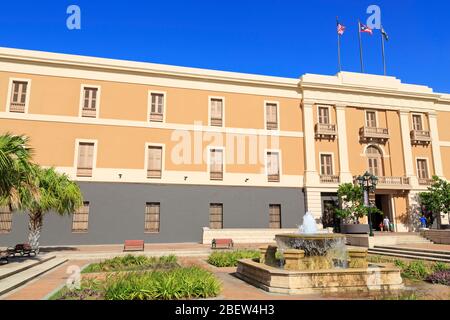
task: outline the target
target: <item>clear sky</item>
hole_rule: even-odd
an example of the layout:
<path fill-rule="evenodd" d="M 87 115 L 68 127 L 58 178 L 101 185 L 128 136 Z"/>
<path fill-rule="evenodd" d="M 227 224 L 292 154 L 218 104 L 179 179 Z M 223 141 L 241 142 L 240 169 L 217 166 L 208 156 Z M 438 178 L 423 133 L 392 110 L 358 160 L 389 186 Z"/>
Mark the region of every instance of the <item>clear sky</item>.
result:
<path fill-rule="evenodd" d="M 347 31 L 342 40 L 342 58 L 344 70 L 360 72 L 357 20 L 366 21 L 369 15 L 365 13 L 368 6 L 374 4 L 380 6 L 383 24 L 391 39 L 386 46 L 388 74 L 400 78 L 403 82 L 428 85 L 437 91 L 450 93 L 450 34 L 449 29 L 450 1 L 424 0 L 341 0 L 337 1 L 313 0 L 257 0 L 182 0 L 141 0 L 114 1 L 98 0 L 24 0 L 20 1 L 0 1 L 0 46 L 103 57 L 203 68 L 296 78 L 305 73 L 314 73 L 332 75 L 337 72 L 337 39 L 335 16 L 339 16 L 342 23 L 347 26 Z M 373 37 L 363 34 L 364 57 L 367 73 L 382 74 L 381 43 L 380 34 L 377 30 Z M 81 30 L 69 30 L 66 26 L 66 9 L 71 3 L 81 7 Z"/>

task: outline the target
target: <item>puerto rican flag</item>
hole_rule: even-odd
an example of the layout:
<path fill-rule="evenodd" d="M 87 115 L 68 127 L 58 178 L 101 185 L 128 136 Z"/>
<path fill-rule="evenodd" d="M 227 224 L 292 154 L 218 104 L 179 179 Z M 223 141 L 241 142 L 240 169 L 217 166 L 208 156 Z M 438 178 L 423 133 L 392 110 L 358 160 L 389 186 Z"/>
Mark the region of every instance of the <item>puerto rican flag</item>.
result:
<path fill-rule="evenodd" d="M 367 26 L 361 23 L 359 23 L 360 27 L 360 32 L 363 33 L 370 33 L 368 34 L 373 35 L 373 30 Z"/>
<path fill-rule="evenodd" d="M 338 35 L 342 36 L 344 33 L 346 29 L 346 27 L 340 23 L 338 21 L 337 26 L 337 31 Z"/>

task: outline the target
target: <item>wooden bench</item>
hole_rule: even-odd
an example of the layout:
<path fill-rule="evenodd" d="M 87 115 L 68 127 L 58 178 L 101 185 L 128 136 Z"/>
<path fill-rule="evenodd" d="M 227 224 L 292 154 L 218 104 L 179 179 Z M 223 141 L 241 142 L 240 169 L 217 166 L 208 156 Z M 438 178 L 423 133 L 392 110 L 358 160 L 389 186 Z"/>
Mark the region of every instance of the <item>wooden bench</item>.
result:
<path fill-rule="evenodd" d="M 142 240 L 125 240 L 124 247 L 123 251 L 144 251 L 144 241 Z"/>
<path fill-rule="evenodd" d="M 232 239 L 213 239 L 212 241 L 211 248 L 214 249 L 222 248 L 226 248 L 230 249 L 234 247 L 234 244 Z"/>

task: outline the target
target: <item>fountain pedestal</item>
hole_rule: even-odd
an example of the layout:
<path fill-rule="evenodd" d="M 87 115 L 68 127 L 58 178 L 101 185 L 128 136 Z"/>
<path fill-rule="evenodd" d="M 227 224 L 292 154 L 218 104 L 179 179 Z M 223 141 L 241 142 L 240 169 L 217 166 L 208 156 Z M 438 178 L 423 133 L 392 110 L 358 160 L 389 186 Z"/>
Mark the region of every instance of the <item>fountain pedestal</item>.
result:
<path fill-rule="evenodd" d="M 270 245 L 268 246 L 263 246 L 259 247 L 260 255 L 260 263 L 265 264 L 270 266 L 274 266 L 278 265 L 277 259 L 276 258 L 277 246 Z"/>
<path fill-rule="evenodd" d="M 366 249 L 348 249 L 349 264 L 349 268 L 353 269 L 368 268 L 368 260 L 367 262 L 368 250 Z"/>
<path fill-rule="evenodd" d="M 298 271 L 307 269 L 307 266 L 304 259 L 305 257 L 305 251 L 301 250 L 293 249 L 288 249 L 290 250 L 285 250 L 283 254 L 285 260 L 285 264 L 284 269 L 287 270 L 294 271 Z"/>

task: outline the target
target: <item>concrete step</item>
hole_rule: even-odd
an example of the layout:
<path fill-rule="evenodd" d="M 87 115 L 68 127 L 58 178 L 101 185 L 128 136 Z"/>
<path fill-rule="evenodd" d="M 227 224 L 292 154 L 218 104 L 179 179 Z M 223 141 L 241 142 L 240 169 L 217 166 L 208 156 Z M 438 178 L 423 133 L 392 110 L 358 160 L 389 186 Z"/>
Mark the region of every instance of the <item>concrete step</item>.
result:
<path fill-rule="evenodd" d="M 38 255 L 37 257 L 25 258 L 20 257 L 14 258 L 9 259 L 10 263 L 2 265 L 0 268 L 0 280 L 1 280 L 17 273 L 24 271 L 42 263 L 43 263 L 55 258 L 57 256 L 50 254 L 45 255 Z"/>
<path fill-rule="evenodd" d="M 376 250 L 379 252 L 399 253 L 400 254 L 411 254 L 416 256 L 425 257 L 439 258 L 446 259 L 450 259 L 450 255 L 446 254 L 438 253 L 434 253 L 425 252 L 418 250 L 405 250 L 394 248 L 383 248 L 375 247 L 375 248 L 371 250 Z"/>
<path fill-rule="evenodd" d="M 450 257 L 450 251 L 443 250 L 427 249 L 422 248 L 402 247 L 398 246 L 394 247 L 390 246 L 375 246 L 374 250 L 375 249 L 381 249 L 394 250 L 408 252 L 428 253 L 429 254 L 438 254 L 445 255 Z"/>
<path fill-rule="evenodd" d="M 390 252 L 378 249 L 369 249 L 368 252 L 370 254 L 380 255 L 401 258 L 417 260 L 423 260 L 437 262 L 441 262 L 450 263 L 450 258 L 446 257 L 439 258 L 435 257 L 427 256 L 422 256 L 409 252 L 399 253 L 401 252 Z"/>
<path fill-rule="evenodd" d="M 21 286 L 39 276 L 51 270 L 64 263 L 69 259 L 65 258 L 54 258 L 44 262 L 36 265 L 32 267 L 3 279 L 0 282 L 0 296 L 5 294 Z"/>

